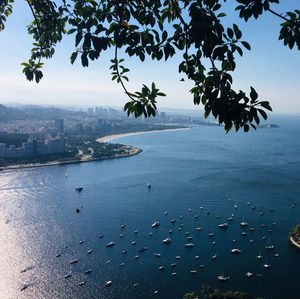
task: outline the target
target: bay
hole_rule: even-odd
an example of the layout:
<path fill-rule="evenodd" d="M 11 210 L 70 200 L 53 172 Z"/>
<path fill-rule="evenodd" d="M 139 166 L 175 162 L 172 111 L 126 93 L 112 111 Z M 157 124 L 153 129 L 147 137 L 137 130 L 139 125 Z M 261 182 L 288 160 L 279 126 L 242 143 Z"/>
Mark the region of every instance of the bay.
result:
<path fill-rule="evenodd" d="M 241 132 L 225 135 L 223 128 L 198 126 L 182 131 L 151 133 L 124 137 L 113 141 L 138 147 L 144 150 L 140 155 L 125 158 L 77 164 L 14 170 L 0 172 L 0 288 L 1 298 L 182 298 L 185 293 L 193 291 L 199 292 L 203 283 L 219 289 L 248 291 L 255 296 L 270 298 L 298 298 L 298 286 L 300 263 L 300 251 L 289 244 L 288 231 L 299 222 L 300 208 L 299 194 L 300 190 L 300 119 L 296 117 L 276 117 L 272 120 L 281 127 L 272 129 L 261 129 L 245 134 Z M 221 273 L 231 278 L 225 282 L 220 282 L 217 278 Z M 243 252 L 238 256 L 231 254 L 231 248 L 238 248 Z M 162 239 L 169 237 L 174 241 L 168 245 L 162 244 Z M 219 229 L 218 225 L 225 222 L 229 223 L 226 230 Z M 244 219 L 250 225 L 244 229 L 239 225 Z M 267 244 L 275 245 L 275 250 L 264 250 Z M 160 221 L 160 226 L 155 228 L 150 227 L 154 221 Z M 187 248 L 183 245 L 189 242 L 196 244 L 193 248 Z M 104 245 L 110 241 L 115 242 L 115 246 L 109 248 Z M 83 192 L 76 192 L 75 187 L 83 185 Z M 254 272 L 253 278 L 247 278 L 245 272 Z M 264 256 L 260 261 L 256 257 L 259 252 Z M 266 262 L 272 266 L 267 270 L 263 266 Z M 105 287 L 105 283 L 110 280 L 113 286 Z M 69 265 L 73 259 L 78 259 L 78 263 Z M 234 214 L 232 223 L 226 219 Z M 154 253 L 161 253 L 161 258 L 155 257 Z M 187 241 L 187 233 L 194 238 Z M 176 267 L 170 268 L 171 263 L 177 263 Z M 191 274 L 190 270 L 197 270 L 197 274 Z M 146 245 L 147 251 L 139 252 Z M 159 266 L 164 266 L 164 270 L 158 271 Z M 88 274 L 83 273 L 89 269 L 93 271 Z M 63 277 L 69 273 L 73 274 L 68 278 Z M 255 227 L 255 231 L 250 231 L 249 227 Z M 74 213 L 78 207 L 81 213 Z M 146 188 L 149 181 L 151 188 Z M 245 230 L 247 235 L 240 235 Z M 216 254 L 217 259 L 210 258 Z"/>

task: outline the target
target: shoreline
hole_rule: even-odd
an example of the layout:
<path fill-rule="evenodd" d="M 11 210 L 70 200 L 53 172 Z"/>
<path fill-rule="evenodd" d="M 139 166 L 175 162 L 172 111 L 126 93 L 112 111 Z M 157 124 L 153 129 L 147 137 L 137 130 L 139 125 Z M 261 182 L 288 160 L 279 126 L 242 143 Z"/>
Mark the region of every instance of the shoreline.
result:
<path fill-rule="evenodd" d="M 293 245 L 300 249 L 300 244 L 297 243 L 292 236 L 289 237 L 291 244 L 292 242 L 292 246 Z"/>
<path fill-rule="evenodd" d="M 0 167 L 0 171 L 6 171 L 19 169 L 26 168 L 43 167 L 61 165 L 81 163 L 88 162 L 97 161 L 120 158 L 133 156 L 138 154 L 142 152 L 142 150 L 138 148 L 128 145 L 125 146 L 130 147 L 129 153 L 123 154 L 119 154 L 109 157 L 105 156 L 100 158 L 93 158 L 83 159 L 82 157 L 69 160 L 61 161 L 51 161 L 44 163 L 33 163 L 23 164 L 11 165 Z M 113 140 L 119 138 L 134 135 L 149 133 L 155 133 L 164 131 L 168 131 L 187 130 L 191 128 L 190 127 L 182 128 L 159 130 L 146 131 L 126 133 L 120 134 L 110 135 L 95 139 L 100 143 L 105 143 Z"/>
<path fill-rule="evenodd" d="M 90 158 L 85 160 L 81 159 L 83 158 L 63 161 L 52 161 L 45 163 L 25 164 L 13 165 L 2 167 L 0 167 L 0 170 L 3 171 L 17 170 L 18 169 L 27 168 L 44 167 L 60 165 L 73 164 L 89 162 L 98 161 L 104 160 L 121 158 L 133 156 L 138 154 L 142 152 L 142 150 L 138 148 L 134 147 L 131 147 L 131 149 L 129 153 L 125 154 L 118 154 L 114 156 L 108 157 L 105 156 L 101 158 Z"/>
<path fill-rule="evenodd" d="M 190 128 L 191 127 L 186 127 L 184 128 L 166 129 L 159 130 L 145 131 L 135 132 L 118 134 L 110 135 L 99 138 L 96 139 L 97 142 L 102 143 L 110 142 L 111 141 L 118 138 L 130 136 L 142 134 L 153 133 L 163 132 L 172 131 L 185 130 L 189 130 Z"/>

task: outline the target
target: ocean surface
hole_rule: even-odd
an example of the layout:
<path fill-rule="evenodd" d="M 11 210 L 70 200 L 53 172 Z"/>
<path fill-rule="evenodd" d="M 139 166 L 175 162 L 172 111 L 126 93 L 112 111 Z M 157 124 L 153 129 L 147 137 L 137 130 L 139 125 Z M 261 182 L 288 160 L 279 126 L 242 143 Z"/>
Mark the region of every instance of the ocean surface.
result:
<path fill-rule="evenodd" d="M 200 292 L 202 283 L 223 290 L 249 291 L 252 295 L 268 298 L 299 298 L 300 251 L 289 244 L 288 233 L 300 220 L 300 117 L 273 117 L 272 122 L 281 126 L 273 129 L 259 129 L 255 132 L 225 134 L 222 127 L 195 126 L 189 130 L 153 133 L 124 137 L 113 141 L 119 143 L 133 145 L 142 149 L 143 153 L 131 157 L 78 164 L 24 169 L 0 172 L 0 298 L 182 298 L 186 292 Z M 216 278 L 221 274 L 231 278 L 223 283 Z M 174 241 L 169 246 L 161 242 L 168 236 Z M 240 249 L 242 254 L 234 255 L 230 252 L 234 248 Z M 225 222 L 229 223 L 227 229 L 220 229 L 218 225 Z M 155 229 L 150 226 L 157 220 L 161 225 Z M 75 187 L 83 185 L 83 192 L 76 192 Z M 194 243 L 194 248 L 185 248 L 185 243 Z M 265 250 L 267 245 L 275 245 L 275 250 Z M 104 245 L 111 241 L 116 244 L 112 248 Z M 241 221 L 246 221 L 250 226 L 240 227 Z M 254 272 L 253 277 L 247 279 L 246 272 Z M 105 283 L 110 280 L 112 285 L 105 288 Z M 148 247 L 144 252 L 138 252 L 142 247 Z M 271 266 L 267 269 L 262 266 L 267 263 Z M 171 263 L 177 263 L 177 267 L 171 267 Z M 259 252 L 264 258 L 257 259 Z M 196 270 L 196 274 L 191 274 L 190 270 Z M 74 213 L 78 207 L 81 213 Z M 233 215 L 233 221 L 226 220 Z M 77 258 L 77 263 L 69 264 Z"/>

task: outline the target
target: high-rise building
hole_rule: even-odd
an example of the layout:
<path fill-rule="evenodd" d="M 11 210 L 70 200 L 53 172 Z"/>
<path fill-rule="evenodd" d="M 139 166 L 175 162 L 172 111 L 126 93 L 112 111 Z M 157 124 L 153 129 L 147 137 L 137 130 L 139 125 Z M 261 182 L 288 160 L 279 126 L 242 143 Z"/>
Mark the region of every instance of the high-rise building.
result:
<path fill-rule="evenodd" d="M 64 131 L 64 120 L 62 119 L 56 119 L 55 122 L 55 128 L 58 132 L 63 133 Z"/>

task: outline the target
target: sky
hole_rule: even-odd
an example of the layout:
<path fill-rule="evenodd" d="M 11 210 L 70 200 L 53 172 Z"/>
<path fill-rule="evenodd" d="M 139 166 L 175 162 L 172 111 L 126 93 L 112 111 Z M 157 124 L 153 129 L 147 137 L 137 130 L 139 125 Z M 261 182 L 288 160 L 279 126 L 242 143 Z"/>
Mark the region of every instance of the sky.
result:
<path fill-rule="evenodd" d="M 7 20 L 5 30 L 0 33 L 0 104 L 11 104 L 18 103 L 22 104 L 94 106 L 104 106 L 123 107 L 128 100 L 120 85 L 111 80 L 109 60 L 113 58 L 113 52 L 105 53 L 96 61 L 90 63 L 89 68 L 82 68 L 79 58 L 72 66 L 69 59 L 71 54 L 75 49 L 74 36 L 65 36 L 64 40 L 56 48 L 56 52 L 53 58 L 46 61 L 43 69 L 44 77 L 39 84 L 28 82 L 22 72 L 21 62 L 27 61 L 30 56 L 32 39 L 27 33 L 26 25 L 30 23 L 32 17 L 25 1 L 18 0 L 14 5 L 14 12 Z M 227 17 L 223 18 L 224 25 L 231 26 L 235 22 L 243 32 L 243 39 L 251 44 L 252 51 L 244 50 L 243 58 L 237 58 L 237 68 L 233 74 L 234 88 L 249 92 L 252 85 L 257 91 L 261 100 L 270 101 L 274 113 L 285 114 L 300 114 L 300 51 L 283 46 L 283 42 L 278 40 L 281 20 L 270 13 L 266 13 L 258 20 L 251 19 L 246 23 L 238 17 L 238 13 L 233 11 L 237 2 L 227 1 L 226 7 L 222 11 L 226 11 Z M 125 64 L 130 70 L 128 88 L 132 91 L 140 90 L 142 84 L 150 85 L 154 81 L 158 88 L 168 95 L 158 99 L 158 108 L 195 109 L 203 109 L 201 105 L 195 107 L 189 90 L 193 85 L 187 80 L 180 82 L 182 75 L 178 73 L 178 65 L 181 60 L 181 55 L 176 55 L 173 59 L 166 61 L 153 61 L 149 58 L 142 63 L 137 59 L 124 56 L 118 58 L 125 58 Z M 299 0 L 281 0 L 281 4 L 271 6 L 275 11 L 281 13 L 299 8 Z"/>

